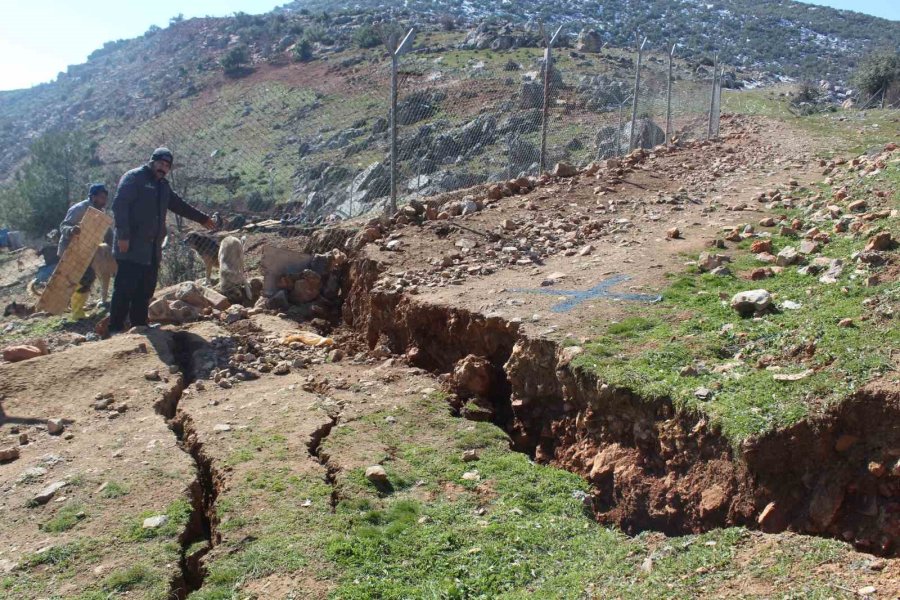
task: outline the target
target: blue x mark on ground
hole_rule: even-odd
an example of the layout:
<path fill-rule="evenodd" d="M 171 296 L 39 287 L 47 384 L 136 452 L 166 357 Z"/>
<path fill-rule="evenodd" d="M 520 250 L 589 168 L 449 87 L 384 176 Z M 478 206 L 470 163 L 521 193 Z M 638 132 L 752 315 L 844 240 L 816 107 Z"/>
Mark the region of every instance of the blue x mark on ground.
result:
<path fill-rule="evenodd" d="M 599 298 L 607 298 L 611 299 L 652 303 L 661 301 L 662 297 L 658 295 L 653 295 L 630 293 L 620 293 L 612 292 L 609 288 L 631 279 L 628 275 L 616 275 L 602 281 L 591 289 L 584 291 L 579 291 L 548 289 L 514 289 L 509 291 L 520 293 L 531 293 L 558 296 L 568 296 L 568 299 L 552 307 L 551 311 L 555 313 L 562 313 L 569 312 L 577 306 L 585 302 Z"/>

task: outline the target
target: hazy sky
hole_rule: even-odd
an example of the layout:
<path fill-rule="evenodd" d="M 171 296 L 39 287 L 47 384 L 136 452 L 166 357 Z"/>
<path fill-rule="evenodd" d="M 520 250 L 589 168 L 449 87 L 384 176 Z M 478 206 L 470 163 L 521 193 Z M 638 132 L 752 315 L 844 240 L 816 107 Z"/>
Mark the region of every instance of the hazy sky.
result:
<path fill-rule="evenodd" d="M 4 8 L 0 22 L 0 90 L 17 89 L 52 80 L 69 65 L 83 63 L 89 54 L 107 41 L 137 37 L 145 32 L 151 25 L 166 26 L 171 17 L 181 13 L 187 18 L 207 15 L 224 16 L 239 11 L 256 14 L 270 11 L 288 0 L 194 0 L 178 5 L 150 0 L 9 0 Z M 859 11 L 900 21 L 900 0 L 816 0 L 812 3 Z"/>

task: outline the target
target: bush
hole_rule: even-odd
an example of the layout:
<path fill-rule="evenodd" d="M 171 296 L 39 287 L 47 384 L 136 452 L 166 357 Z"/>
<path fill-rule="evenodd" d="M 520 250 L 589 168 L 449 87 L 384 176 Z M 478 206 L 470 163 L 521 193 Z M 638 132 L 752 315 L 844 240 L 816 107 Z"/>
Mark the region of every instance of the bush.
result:
<path fill-rule="evenodd" d="M 381 39 L 376 30 L 372 27 L 368 25 L 364 25 L 355 30 L 353 37 L 353 41 L 359 48 L 364 49 L 373 48 L 379 46 L 381 43 Z"/>
<path fill-rule="evenodd" d="M 303 38 L 294 46 L 293 52 L 294 60 L 301 62 L 308 62 L 313 60 L 313 46 L 309 39 Z"/>
<path fill-rule="evenodd" d="M 866 97 L 884 93 L 894 82 L 900 82 L 900 52 L 881 51 L 870 55 L 863 59 L 853 75 L 853 82 Z"/>
<path fill-rule="evenodd" d="M 222 65 L 226 74 L 233 75 L 242 72 L 244 68 L 250 60 L 250 55 L 249 48 L 244 45 L 238 45 L 227 52 L 221 60 Z"/>

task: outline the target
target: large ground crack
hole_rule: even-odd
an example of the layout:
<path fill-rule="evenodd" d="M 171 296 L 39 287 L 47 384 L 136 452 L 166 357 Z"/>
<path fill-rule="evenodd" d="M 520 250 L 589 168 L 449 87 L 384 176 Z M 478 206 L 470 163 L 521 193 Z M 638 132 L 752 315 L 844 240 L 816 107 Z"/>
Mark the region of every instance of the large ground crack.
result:
<path fill-rule="evenodd" d="M 510 435 L 512 449 L 531 455 L 536 461 L 581 474 L 593 487 L 586 504 L 600 522 L 615 524 L 632 535 L 649 529 L 671 535 L 698 533 L 721 527 L 744 526 L 769 532 L 792 531 L 846 540 L 862 551 L 894 557 L 900 543 L 900 469 L 872 468 L 873 456 L 885 463 L 900 445 L 896 424 L 900 418 L 900 394 L 895 390 L 863 389 L 826 414 L 735 446 L 699 415 L 678 411 L 668 399 L 648 399 L 609 385 L 593 373 L 570 367 L 571 351 L 550 340 L 527 338 L 514 323 L 456 308 L 420 302 L 400 294 L 372 291 L 379 264 L 362 258 L 351 266 L 350 293 L 344 305 L 344 320 L 372 346 L 385 345 L 395 354 L 409 356 L 413 365 L 446 377 L 456 394 L 454 407 L 461 415 L 494 422 Z M 474 382 L 467 389 L 454 373 Z"/>
<path fill-rule="evenodd" d="M 322 449 L 322 443 L 330 434 L 334 427 L 336 427 L 340 419 L 340 413 L 333 415 L 329 413 L 329 420 L 313 431 L 307 444 L 308 451 L 310 456 L 325 469 L 325 473 L 324 480 L 331 486 L 330 507 L 332 512 L 334 512 L 340 499 L 336 480 L 338 468 L 330 462 L 329 455 Z"/>
<path fill-rule="evenodd" d="M 221 476 L 215 468 L 211 457 L 206 454 L 190 416 L 178 408 L 184 389 L 196 380 L 195 354 L 206 348 L 207 344 L 203 338 L 187 332 L 171 333 L 169 362 L 179 368 L 178 380 L 155 406 L 157 413 L 164 417 L 170 429 L 176 437 L 179 448 L 191 457 L 195 465 L 196 477 L 188 491 L 193 509 L 186 527 L 178 539 L 181 546 L 180 575 L 171 582 L 170 597 L 181 600 L 202 587 L 206 574 L 202 559 L 220 541 L 216 529 L 218 522 L 215 505 L 220 487 Z"/>

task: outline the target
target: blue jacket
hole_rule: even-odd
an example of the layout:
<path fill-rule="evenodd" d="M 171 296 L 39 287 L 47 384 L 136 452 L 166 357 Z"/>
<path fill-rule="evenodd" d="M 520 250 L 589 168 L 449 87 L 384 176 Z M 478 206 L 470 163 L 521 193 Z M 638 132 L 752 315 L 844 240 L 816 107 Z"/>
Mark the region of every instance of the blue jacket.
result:
<path fill-rule="evenodd" d="M 59 228 L 60 236 L 57 253 L 60 258 L 62 256 L 70 241 L 72 236 L 72 230 L 75 226 L 79 225 L 88 208 L 92 206 L 89 198 L 86 199 L 71 206 L 68 210 L 66 215 Z M 111 232 L 108 230 L 103 240 L 107 243 L 111 243 Z"/>
<path fill-rule="evenodd" d="M 127 172 L 121 178 L 112 205 L 115 232 L 114 255 L 117 259 L 148 265 L 155 259 L 158 265 L 161 257 L 161 246 L 166 234 L 166 219 L 168 210 L 202 224 L 210 217 L 188 204 L 172 190 L 167 179 L 156 180 L 149 164 Z M 119 251 L 118 240 L 129 240 L 129 251 L 124 253 Z"/>

